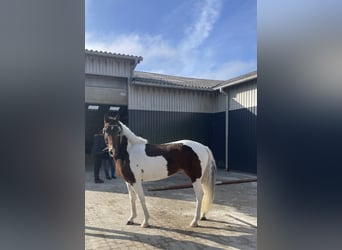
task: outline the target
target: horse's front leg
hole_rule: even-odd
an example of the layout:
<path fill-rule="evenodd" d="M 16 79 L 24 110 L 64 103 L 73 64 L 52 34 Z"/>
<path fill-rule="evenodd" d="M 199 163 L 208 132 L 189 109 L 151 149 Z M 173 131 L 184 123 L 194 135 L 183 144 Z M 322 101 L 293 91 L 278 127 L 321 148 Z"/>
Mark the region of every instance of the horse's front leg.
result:
<path fill-rule="evenodd" d="M 150 216 L 146 206 L 144 194 L 141 181 L 136 183 L 134 183 L 133 186 L 134 190 L 138 196 L 141 203 L 142 209 L 143 207 L 144 216 L 144 220 L 142 224 L 141 223 L 141 227 L 149 227 L 149 225 L 148 221 Z"/>
<path fill-rule="evenodd" d="M 130 184 L 126 182 L 127 187 L 129 194 L 130 201 L 131 205 L 131 215 L 128 220 L 126 224 L 129 225 L 133 225 L 134 223 L 134 217 L 135 219 L 137 215 L 136 208 L 136 194 L 131 185 L 132 184 Z"/>

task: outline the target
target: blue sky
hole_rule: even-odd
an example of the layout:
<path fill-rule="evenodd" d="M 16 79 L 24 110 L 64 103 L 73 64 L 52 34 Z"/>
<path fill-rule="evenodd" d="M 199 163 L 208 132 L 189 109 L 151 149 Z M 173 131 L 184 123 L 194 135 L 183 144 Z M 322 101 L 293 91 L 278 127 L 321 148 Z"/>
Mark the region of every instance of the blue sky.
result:
<path fill-rule="evenodd" d="M 257 63 L 256 0 L 111 0 L 86 0 L 85 41 L 85 48 L 110 52 L 139 56 L 143 56 L 143 61 L 137 65 L 136 70 L 149 72 L 191 77 L 226 80 L 257 69 Z"/>

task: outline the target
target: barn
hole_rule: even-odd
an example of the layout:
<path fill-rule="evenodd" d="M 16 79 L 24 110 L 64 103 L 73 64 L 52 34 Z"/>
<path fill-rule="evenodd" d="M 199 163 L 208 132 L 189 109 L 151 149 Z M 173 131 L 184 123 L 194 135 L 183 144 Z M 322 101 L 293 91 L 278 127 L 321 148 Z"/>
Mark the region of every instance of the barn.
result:
<path fill-rule="evenodd" d="M 113 53 L 85 50 L 85 128 L 86 154 L 89 154 L 92 143 L 93 134 L 103 127 L 103 115 L 107 112 L 120 113 L 122 119 L 136 134 L 148 139 L 150 143 L 159 143 L 183 139 L 190 139 L 198 141 L 206 145 L 210 146 L 216 159 L 218 167 L 230 170 L 256 173 L 256 88 L 257 73 L 254 72 L 225 81 L 184 77 L 136 71 L 136 66 L 143 61 L 143 57 Z"/>

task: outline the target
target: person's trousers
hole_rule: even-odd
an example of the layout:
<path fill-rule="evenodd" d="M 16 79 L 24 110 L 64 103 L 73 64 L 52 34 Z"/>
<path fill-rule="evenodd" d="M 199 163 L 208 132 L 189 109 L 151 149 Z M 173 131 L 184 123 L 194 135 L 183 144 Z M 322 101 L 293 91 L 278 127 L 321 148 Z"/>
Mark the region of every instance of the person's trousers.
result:
<path fill-rule="evenodd" d="M 94 176 L 95 180 L 98 180 L 99 178 L 99 172 L 101 167 L 102 161 L 102 157 L 99 157 L 95 156 L 94 159 Z"/>
<path fill-rule="evenodd" d="M 112 159 L 105 159 L 104 162 L 105 174 L 107 178 L 112 177 L 116 176 L 115 175 L 115 171 L 114 162 Z M 110 174 L 109 172 L 110 169 Z"/>

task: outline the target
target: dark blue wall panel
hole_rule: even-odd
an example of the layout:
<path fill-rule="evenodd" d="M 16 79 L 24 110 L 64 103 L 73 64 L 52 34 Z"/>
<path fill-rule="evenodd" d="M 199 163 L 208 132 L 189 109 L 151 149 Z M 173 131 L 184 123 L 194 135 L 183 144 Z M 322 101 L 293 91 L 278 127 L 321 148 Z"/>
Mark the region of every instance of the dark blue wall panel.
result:
<path fill-rule="evenodd" d="M 211 114 L 205 113 L 172 112 L 158 111 L 128 110 L 129 120 L 129 127 L 135 133 L 149 140 L 150 143 L 162 143 L 184 139 L 189 139 L 198 141 L 210 147 L 213 153 L 219 168 L 225 168 L 225 112 Z M 229 169 L 245 172 L 257 173 L 256 150 L 256 115 L 246 109 L 237 109 L 229 112 Z"/>
<path fill-rule="evenodd" d="M 244 108 L 235 110 L 229 112 L 229 138 L 228 142 L 229 158 L 229 170 L 235 170 L 253 173 L 257 173 L 257 148 L 256 125 L 256 115 Z"/>
<path fill-rule="evenodd" d="M 219 112 L 221 113 L 216 113 L 212 114 L 211 123 L 211 139 L 210 146 L 212 150 L 216 160 L 217 167 L 221 168 L 225 168 L 225 152 L 226 148 L 225 144 L 226 130 L 226 112 Z"/>
<path fill-rule="evenodd" d="M 225 149 L 225 112 L 215 114 L 203 113 L 177 112 L 154 111 L 136 110 L 128 110 L 129 120 L 129 128 L 136 134 L 149 140 L 150 143 L 163 143 L 177 140 L 188 139 L 198 141 L 205 145 L 209 146 L 212 150 L 219 167 L 224 167 Z"/>

